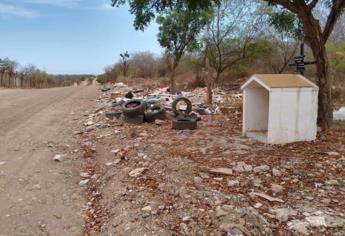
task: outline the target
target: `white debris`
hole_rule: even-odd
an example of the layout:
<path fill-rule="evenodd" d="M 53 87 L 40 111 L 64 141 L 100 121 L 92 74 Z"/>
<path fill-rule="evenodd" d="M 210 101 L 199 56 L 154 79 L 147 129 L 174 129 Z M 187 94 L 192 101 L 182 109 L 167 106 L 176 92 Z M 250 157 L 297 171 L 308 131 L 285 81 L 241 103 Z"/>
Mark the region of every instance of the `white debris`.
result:
<path fill-rule="evenodd" d="M 229 188 L 230 187 L 239 186 L 240 182 L 237 180 L 229 180 L 228 183 Z"/>
<path fill-rule="evenodd" d="M 329 151 L 331 152 L 326 152 L 327 155 L 332 156 L 340 156 L 340 153 L 333 151 Z"/>
<path fill-rule="evenodd" d="M 251 165 L 248 165 L 244 162 L 239 162 L 235 163 L 235 164 L 233 168 L 233 170 L 240 172 L 248 172 L 253 170 L 251 169 L 253 169 Z"/>
<path fill-rule="evenodd" d="M 299 235 L 301 235 L 308 236 L 309 234 L 307 227 L 309 225 L 305 222 L 300 220 L 293 220 L 287 223 L 287 225 L 289 230 L 293 230 L 295 232 Z"/>
<path fill-rule="evenodd" d="M 268 171 L 270 168 L 268 165 L 260 165 L 262 166 L 258 166 L 253 169 L 255 173 L 259 173 Z"/>
<path fill-rule="evenodd" d="M 80 177 L 85 178 L 87 178 L 91 176 L 87 173 L 85 172 L 81 172 L 83 173 L 80 173 Z"/>
<path fill-rule="evenodd" d="M 36 190 L 41 190 L 41 186 L 38 184 L 37 184 L 33 186 L 33 189 Z"/>
<path fill-rule="evenodd" d="M 62 154 L 58 154 L 54 156 L 53 159 L 54 161 L 59 162 L 63 161 L 63 159 L 64 155 Z"/>
<path fill-rule="evenodd" d="M 90 180 L 91 179 L 84 179 L 86 180 L 82 180 L 79 182 L 79 186 L 83 186 L 87 184 Z"/>
<path fill-rule="evenodd" d="M 118 153 L 122 150 L 118 149 L 114 149 L 110 151 L 112 152 L 111 153 L 117 154 Z"/>
<path fill-rule="evenodd" d="M 289 208 L 279 208 L 275 209 L 271 209 L 270 212 L 270 213 L 275 214 L 277 220 L 281 222 L 287 222 L 290 216 L 295 216 L 297 215 L 297 211 L 293 209 Z"/>
<path fill-rule="evenodd" d="M 228 168 L 213 168 L 208 170 L 210 171 L 208 172 L 215 174 L 230 175 L 232 175 L 232 169 Z"/>
<path fill-rule="evenodd" d="M 88 126 L 89 126 L 93 125 L 93 121 L 88 121 L 83 125 Z"/>
<path fill-rule="evenodd" d="M 253 197 L 253 196 L 257 196 L 265 199 L 271 202 L 279 202 L 283 203 L 285 202 L 281 199 L 272 197 L 263 193 L 252 192 L 248 194 Z"/>
<path fill-rule="evenodd" d="M 263 204 L 258 202 L 258 203 L 255 204 L 254 207 L 255 208 L 257 209 L 263 206 Z"/>
<path fill-rule="evenodd" d="M 309 216 L 305 218 L 307 219 L 305 219 L 311 226 L 316 227 L 325 226 L 326 228 L 326 224 L 325 217 L 321 215 L 322 216 Z"/>
<path fill-rule="evenodd" d="M 151 206 L 145 206 L 147 207 L 144 207 L 140 210 L 147 212 L 151 212 L 152 208 Z"/>
<path fill-rule="evenodd" d="M 117 164 L 121 162 L 121 159 L 117 159 L 117 160 L 110 162 L 105 163 L 106 166 L 112 166 Z"/>
<path fill-rule="evenodd" d="M 139 168 L 132 170 L 129 174 L 130 177 L 139 177 L 141 174 L 142 176 L 142 174 L 145 170 L 145 168 Z"/>
<path fill-rule="evenodd" d="M 277 193 L 282 192 L 284 188 L 280 185 L 276 184 L 272 184 L 271 187 L 272 192 L 276 194 Z"/>
<path fill-rule="evenodd" d="M 272 171 L 273 176 L 278 177 L 282 175 L 282 172 L 279 170 L 275 168 L 273 168 Z"/>

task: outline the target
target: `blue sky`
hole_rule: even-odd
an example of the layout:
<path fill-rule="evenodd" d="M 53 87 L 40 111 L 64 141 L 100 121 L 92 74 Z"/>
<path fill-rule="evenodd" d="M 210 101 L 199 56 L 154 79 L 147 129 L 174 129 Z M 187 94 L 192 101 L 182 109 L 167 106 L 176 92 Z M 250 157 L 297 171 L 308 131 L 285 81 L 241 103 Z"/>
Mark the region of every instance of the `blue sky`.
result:
<path fill-rule="evenodd" d="M 101 73 L 105 67 L 117 61 L 120 53 L 126 51 L 132 52 L 148 50 L 158 54 L 162 51 L 157 41 L 157 26 L 154 22 L 143 32 L 134 30 L 133 23 L 133 18 L 128 11 L 127 7 L 114 8 L 110 7 L 110 0 L 0 0 L 0 58 L 8 57 L 17 61 L 22 65 L 33 64 L 49 73 L 58 74 L 91 73 Z"/>

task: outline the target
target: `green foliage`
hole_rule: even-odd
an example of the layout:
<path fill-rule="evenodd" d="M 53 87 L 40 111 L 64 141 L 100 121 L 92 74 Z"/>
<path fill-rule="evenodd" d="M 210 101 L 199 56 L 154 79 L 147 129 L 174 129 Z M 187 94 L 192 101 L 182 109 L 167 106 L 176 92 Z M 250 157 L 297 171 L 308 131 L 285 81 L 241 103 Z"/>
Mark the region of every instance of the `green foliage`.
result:
<path fill-rule="evenodd" d="M 302 25 L 300 21 L 296 15 L 286 10 L 280 9 L 273 9 L 269 15 L 269 22 L 279 33 L 283 33 L 284 32 L 288 33 L 290 37 L 299 40 L 303 39 L 303 29 Z"/>
<path fill-rule="evenodd" d="M 207 9 L 214 3 L 219 1 L 217 0 L 211 0 L 213 1 L 205 0 L 166 0 L 162 1 L 152 0 L 111 0 L 113 6 L 118 6 L 123 5 L 127 3 L 130 7 L 130 11 L 135 17 L 134 23 L 134 27 L 138 30 L 143 30 L 155 17 L 156 13 L 160 14 L 164 11 L 170 9 L 170 10 L 182 5 L 191 10 L 199 11 L 201 9 Z"/>
<path fill-rule="evenodd" d="M 106 82 L 106 78 L 104 74 L 100 74 L 102 75 L 98 75 L 96 81 L 100 84 L 105 84 Z"/>
<path fill-rule="evenodd" d="M 234 78 L 240 77 L 249 76 L 255 73 L 271 73 L 272 69 L 271 65 L 275 62 L 274 61 L 279 59 L 279 54 L 278 48 L 275 42 L 270 39 L 262 38 L 258 38 L 252 42 L 248 45 L 246 58 L 240 63 L 234 65 L 224 73 L 229 77 L 236 77 Z"/>
<path fill-rule="evenodd" d="M 204 9 L 200 9 L 192 10 L 186 5 L 181 4 L 173 9 L 167 10 L 157 18 L 157 22 L 159 26 L 158 40 L 161 46 L 165 48 L 168 55 L 172 55 L 175 59 L 179 58 L 183 55 L 185 51 L 192 52 L 198 49 L 199 45 L 197 40 L 197 36 L 209 21 L 212 15 L 212 8 Z"/>
<path fill-rule="evenodd" d="M 328 42 L 327 47 L 330 68 L 331 75 L 332 74 L 336 81 L 345 80 L 345 40 L 342 41 L 338 43 L 329 43 Z"/>

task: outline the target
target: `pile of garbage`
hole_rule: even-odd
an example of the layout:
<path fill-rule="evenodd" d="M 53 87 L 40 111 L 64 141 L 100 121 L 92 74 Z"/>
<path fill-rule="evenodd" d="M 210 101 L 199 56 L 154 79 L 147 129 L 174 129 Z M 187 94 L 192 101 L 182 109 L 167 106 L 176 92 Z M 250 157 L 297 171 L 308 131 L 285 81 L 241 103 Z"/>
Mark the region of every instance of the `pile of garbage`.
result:
<path fill-rule="evenodd" d="M 159 88 L 153 91 L 149 91 L 139 88 L 132 88 L 123 83 L 116 83 L 111 87 L 102 87 L 102 92 L 106 93 L 110 92 L 111 109 L 106 112 L 106 117 L 110 119 L 122 119 L 128 123 L 137 124 L 141 124 L 145 122 L 152 123 L 154 122 L 158 124 L 165 120 L 170 118 L 172 121 L 172 128 L 180 130 L 187 129 L 197 129 L 197 122 L 201 120 L 201 115 L 224 114 L 230 113 L 232 108 L 238 111 L 238 107 L 231 107 L 229 104 L 234 104 L 234 100 L 237 101 L 238 106 L 242 104 L 242 94 L 229 94 L 225 91 L 218 88 L 213 91 L 214 96 L 214 104 L 211 105 L 203 102 L 205 95 L 205 89 L 199 88 L 190 92 L 179 91 L 175 94 L 171 94 L 168 88 Z M 109 93 L 104 95 L 109 97 Z"/>

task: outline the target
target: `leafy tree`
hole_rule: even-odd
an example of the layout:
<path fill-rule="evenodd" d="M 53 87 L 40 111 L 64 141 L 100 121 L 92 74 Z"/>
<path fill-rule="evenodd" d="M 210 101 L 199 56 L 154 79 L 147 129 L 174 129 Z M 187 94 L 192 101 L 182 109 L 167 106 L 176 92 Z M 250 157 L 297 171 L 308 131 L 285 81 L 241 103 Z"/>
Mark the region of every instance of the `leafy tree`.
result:
<path fill-rule="evenodd" d="M 5 59 L 0 59 L 0 86 L 3 85 L 4 85 L 5 74 L 9 75 L 8 76 L 9 86 L 10 84 L 11 78 L 15 75 L 17 67 L 18 67 L 18 63 L 15 61 L 13 61 L 8 58 L 3 58 Z"/>
<path fill-rule="evenodd" d="M 190 10 L 206 9 L 210 7 L 213 3 L 219 0 L 208 1 L 210 0 L 166 0 L 162 1 L 156 0 L 111 0 L 113 6 L 118 6 L 123 5 L 127 3 L 130 7 L 130 11 L 135 17 L 134 23 L 134 27 L 138 30 L 142 30 L 154 19 L 157 12 L 161 13 L 166 10 L 171 10 L 181 5 Z"/>
<path fill-rule="evenodd" d="M 317 82 L 320 88 L 318 101 L 319 103 L 318 118 L 319 124 L 324 130 L 329 128 L 332 122 L 332 111 L 331 82 L 329 78 L 329 64 L 326 49 L 326 44 L 337 22 L 345 8 L 345 0 L 301 0 L 297 1 L 281 0 L 264 0 L 282 10 L 273 15 L 272 22 L 277 28 L 283 31 L 289 31 L 297 37 L 302 37 L 311 49 L 316 62 L 316 66 Z M 323 27 L 321 20 L 316 18 L 313 12 L 318 5 L 322 5 L 329 11 Z"/>
<path fill-rule="evenodd" d="M 161 15 L 157 17 L 157 22 L 159 25 L 159 29 L 158 40 L 161 46 L 165 47 L 171 73 L 170 78 L 170 92 L 175 93 L 176 89 L 175 76 L 176 70 L 184 53 L 187 51 L 191 52 L 199 48 L 199 44 L 197 40 L 198 35 L 208 22 L 212 14 L 212 8 L 202 9 L 197 9 L 193 10 L 188 7 L 188 5 L 181 3 L 183 4 L 177 4 L 174 8 L 164 11 Z"/>

